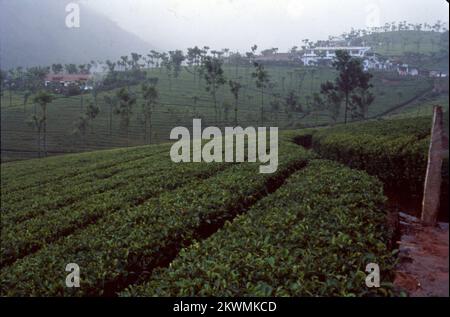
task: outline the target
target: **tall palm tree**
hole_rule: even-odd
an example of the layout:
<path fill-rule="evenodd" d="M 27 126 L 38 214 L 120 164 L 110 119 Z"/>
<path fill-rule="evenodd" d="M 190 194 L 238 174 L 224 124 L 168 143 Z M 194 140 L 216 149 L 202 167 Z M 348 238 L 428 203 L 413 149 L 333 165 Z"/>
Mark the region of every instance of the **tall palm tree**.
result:
<path fill-rule="evenodd" d="M 39 124 L 38 125 L 39 135 L 42 127 L 43 137 L 43 144 L 44 156 L 47 156 L 47 105 L 53 101 L 53 96 L 48 93 L 44 91 L 40 91 L 33 99 L 33 102 L 39 105 L 41 109 L 41 113 L 40 116 L 35 116 L 34 121 Z M 39 147 L 39 152 L 40 150 L 40 145 Z"/>

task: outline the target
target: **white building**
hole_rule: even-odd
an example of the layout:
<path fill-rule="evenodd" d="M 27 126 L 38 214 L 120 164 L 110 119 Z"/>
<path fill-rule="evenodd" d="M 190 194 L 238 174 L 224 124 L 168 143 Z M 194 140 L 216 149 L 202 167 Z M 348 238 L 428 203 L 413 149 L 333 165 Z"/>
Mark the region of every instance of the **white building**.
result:
<path fill-rule="evenodd" d="M 352 57 L 363 58 L 370 49 L 370 47 L 361 46 L 361 47 L 357 46 L 351 47 L 353 46 L 344 46 L 340 47 L 334 46 L 336 47 L 319 47 L 308 49 L 306 49 L 301 59 L 304 65 L 310 66 L 317 65 L 321 61 L 332 61 L 336 56 L 336 51 L 341 50 L 348 51 Z"/>
<path fill-rule="evenodd" d="M 410 68 L 409 71 L 409 75 L 412 76 L 418 76 L 419 74 L 419 70 L 416 68 Z"/>
<path fill-rule="evenodd" d="M 397 65 L 397 72 L 399 76 L 405 76 L 409 75 L 409 65 L 407 64 L 401 64 Z"/>
<path fill-rule="evenodd" d="M 429 77 L 438 78 L 446 78 L 447 76 L 448 75 L 444 72 L 440 71 L 430 71 L 429 76 Z"/>
<path fill-rule="evenodd" d="M 365 71 L 372 70 L 385 71 L 392 70 L 394 67 L 393 63 L 389 60 L 382 61 L 379 58 L 376 54 L 367 54 L 364 58 L 363 62 L 363 66 Z"/>

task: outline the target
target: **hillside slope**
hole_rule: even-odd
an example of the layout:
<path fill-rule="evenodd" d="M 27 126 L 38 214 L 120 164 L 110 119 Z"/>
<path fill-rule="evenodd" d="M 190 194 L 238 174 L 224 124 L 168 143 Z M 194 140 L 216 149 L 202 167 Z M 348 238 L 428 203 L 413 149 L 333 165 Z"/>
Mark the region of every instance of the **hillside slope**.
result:
<path fill-rule="evenodd" d="M 376 52 L 384 55 L 393 56 L 398 56 L 403 55 L 408 52 L 427 54 L 444 50 L 448 51 L 448 32 L 443 33 L 439 32 L 423 31 L 390 31 L 392 32 L 374 33 L 361 37 L 361 39 L 366 45 L 373 46 Z"/>
<path fill-rule="evenodd" d="M 0 42 L 0 65 L 3 70 L 19 66 L 49 65 L 53 63 L 86 63 L 92 60 L 103 59 L 101 60 L 116 58 L 131 51 L 144 52 L 151 49 L 151 45 L 132 34 L 122 29 L 112 21 L 84 6 L 80 5 L 80 28 L 67 28 L 65 24 L 66 15 L 65 6 L 70 1 L 47 0 L 43 1 L 23 0 L 19 1 L 5 0 L 0 0 L 0 27 L 1 31 Z"/>
<path fill-rule="evenodd" d="M 384 56 L 394 59 L 418 68 L 422 70 L 439 70 L 444 72 L 448 72 L 449 66 L 448 62 L 449 58 L 449 36 L 448 32 L 415 31 L 394 31 L 390 32 L 375 33 L 358 38 L 358 44 L 364 44 L 373 48 L 373 51 Z"/>

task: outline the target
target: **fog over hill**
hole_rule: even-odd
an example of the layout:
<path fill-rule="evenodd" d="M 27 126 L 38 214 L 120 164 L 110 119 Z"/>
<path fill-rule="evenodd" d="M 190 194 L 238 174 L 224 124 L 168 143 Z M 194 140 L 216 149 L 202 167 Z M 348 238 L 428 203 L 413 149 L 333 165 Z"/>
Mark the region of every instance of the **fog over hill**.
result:
<path fill-rule="evenodd" d="M 23 66 L 49 65 L 53 63 L 86 63 L 92 60 L 116 59 L 120 56 L 134 51 L 139 52 L 145 52 L 155 47 L 129 32 L 124 30 L 108 18 L 80 4 L 80 28 L 68 28 L 65 23 L 67 14 L 65 10 L 68 0 L 44 0 L 40 1 L 30 0 L 0 0 L 0 65 L 2 69 L 8 69 L 12 67 Z"/>

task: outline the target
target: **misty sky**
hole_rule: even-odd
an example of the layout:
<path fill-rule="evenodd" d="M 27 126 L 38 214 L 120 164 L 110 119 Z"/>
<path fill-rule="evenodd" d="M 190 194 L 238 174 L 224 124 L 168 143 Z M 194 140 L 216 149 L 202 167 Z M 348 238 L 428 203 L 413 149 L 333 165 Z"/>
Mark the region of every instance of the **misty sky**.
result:
<path fill-rule="evenodd" d="M 338 35 L 345 31 L 349 31 L 351 27 L 360 28 L 367 26 L 383 25 L 387 22 L 407 20 L 412 23 L 433 23 L 438 20 L 446 22 L 448 28 L 448 3 L 444 0 L 316 0 L 312 1 L 298 0 L 96 0 L 81 0 L 82 3 L 109 17 L 125 29 L 134 33 L 161 50 L 207 45 L 214 49 L 229 48 L 233 50 L 247 51 L 253 43 L 262 48 L 278 47 L 282 52 L 295 45 L 302 46 L 301 40 L 305 38 L 314 40 L 327 39 L 328 35 Z"/>

